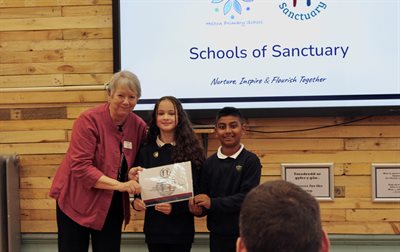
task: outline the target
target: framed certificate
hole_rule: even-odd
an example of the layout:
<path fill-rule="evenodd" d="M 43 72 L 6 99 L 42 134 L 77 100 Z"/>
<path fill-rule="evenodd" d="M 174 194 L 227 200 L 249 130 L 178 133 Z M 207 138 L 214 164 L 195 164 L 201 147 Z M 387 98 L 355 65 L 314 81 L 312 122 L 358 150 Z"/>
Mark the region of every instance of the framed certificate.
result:
<path fill-rule="evenodd" d="M 293 183 L 299 186 L 312 195 L 318 200 L 325 201 L 330 201 L 334 199 L 334 185 L 333 178 L 334 180 L 333 164 L 329 163 L 303 163 L 301 164 L 282 164 L 282 179 Z"/>
<path fill-rule="evenodd" d="M 396 164 L 392 163 L 382 164 L 372 164 L 371 174 L 372 184 L 372 200 L 375 202 L 383 201 L 386 202 L 400 202 L 400 163 Z"/>
<path fill-rule="evenodd" d="M 139 182 L 141 186 L 141 196 L 146 206 L 151 206 L 160 203 L 168 203 L 186 200 L 193 197 L 192 172 L 191 171 L 191 161 L 185 162 L 145 169 L 139 173 Z"/>

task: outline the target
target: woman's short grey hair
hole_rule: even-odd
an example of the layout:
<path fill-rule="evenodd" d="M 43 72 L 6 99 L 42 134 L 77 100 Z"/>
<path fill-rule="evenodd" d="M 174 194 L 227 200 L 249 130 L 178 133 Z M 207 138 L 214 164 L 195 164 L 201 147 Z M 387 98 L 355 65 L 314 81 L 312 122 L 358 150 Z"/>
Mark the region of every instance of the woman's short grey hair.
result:
<path fill-rule="evenodd" d="M 124 71 L 117 72 L 113 75 L 110 81 L 106 85 L 107 94 L 111 96 L 120 85 L 127 88 L 136 93 L 138 99 L 139 98 L 141 97 L 141 87 L 140 82 L 137 76 L 131 72 L 126 70 L 122 70 Z"/>

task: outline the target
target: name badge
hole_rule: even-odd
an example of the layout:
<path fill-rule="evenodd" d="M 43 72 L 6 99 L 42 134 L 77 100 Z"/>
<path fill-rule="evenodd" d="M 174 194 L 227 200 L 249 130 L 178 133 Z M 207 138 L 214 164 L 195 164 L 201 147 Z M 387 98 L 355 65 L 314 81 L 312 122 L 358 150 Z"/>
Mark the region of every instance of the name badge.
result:
<path fill-rule="evenodd" d="M 123 147 L 126 149 L 132 149 L 132 142 L 128 141 L 124 141 L 123 143 Z"/>

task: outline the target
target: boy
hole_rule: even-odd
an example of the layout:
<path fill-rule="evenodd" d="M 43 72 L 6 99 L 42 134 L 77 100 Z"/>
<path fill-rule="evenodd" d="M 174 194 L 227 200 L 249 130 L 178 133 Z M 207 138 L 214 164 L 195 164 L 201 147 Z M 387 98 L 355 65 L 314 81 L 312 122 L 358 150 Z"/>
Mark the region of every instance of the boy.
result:
<path fill-rule="evenodd" d="M 241 205 L 244 198 L 249 191 L 260 183 L 261 169 L 261 164 L 259 158 L 253 153 L 245 149 L 243 144 L 241 144 L 241 137 L 245 134 L 244 119 L 238 109 L 231 107 L 226 107 L 217 112 L 215 127 L 215 131 L 221 145 L 216 153 L 209 157 L 205 162 L 201 171 L 200 182 L 200 190 L 201 194 L 195 196 L 194 201 L 195 207 L 204 209 L 202 215 L 207 215 L 207 226 L 210 232 L 210 252 L 235 252 L 236 241 L 239 236 L 239 217 Z"/>
<path fill-rule="evenodd" d="M 329 240 L 326 233 L 322 228 L 321 224 L 319 204 L 313 196 L 295 184 L 281 180 L 277 181 L 270 181 L 256 187 L 248 193 L 242 205 L 240 216 L 240 237 L 237 242 L 237 252 L 261 252 L 265 251 L 274 252 L 281 252 L 294 251 L 302 252 L 306 251 L 311 252 L 329 252 Z"/>

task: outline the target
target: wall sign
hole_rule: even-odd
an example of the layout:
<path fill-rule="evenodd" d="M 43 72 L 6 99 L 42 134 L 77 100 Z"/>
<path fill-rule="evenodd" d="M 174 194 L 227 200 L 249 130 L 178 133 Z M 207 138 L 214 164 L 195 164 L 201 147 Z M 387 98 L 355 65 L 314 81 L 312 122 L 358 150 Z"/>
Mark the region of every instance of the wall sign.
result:
<path fill-rule="evenodd" d="M 306 163 L 304 164 L 282 164 L 282 179 L 293 183 L 299 186 L 308 192 L 312 195 L 318 200 L 325 201 L 325 200 L 329 201 L 334 199 L 334 187 L 333 178 L 334 180 L 333 164 L 329 163 Z"/>
<path fill-rule="evenodd" d="M 385 164 L 372 164 L 371 176 L 372 180 L 372 200 L 376 202 L 377 201 L 394 202 L 400 202 L 400 164 L 391 164 L 387 163 Z"/>

